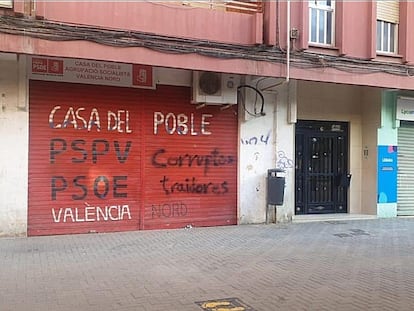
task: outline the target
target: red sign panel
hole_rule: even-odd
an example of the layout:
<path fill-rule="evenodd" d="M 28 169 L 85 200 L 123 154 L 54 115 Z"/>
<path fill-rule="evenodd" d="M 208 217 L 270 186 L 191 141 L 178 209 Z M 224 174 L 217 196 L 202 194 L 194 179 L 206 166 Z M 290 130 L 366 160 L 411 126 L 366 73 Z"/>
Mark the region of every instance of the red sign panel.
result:
<path fill-rule="evenodd" d="M 145 87 L 152 87 L 153 83 L 152 68 L 152 66 L 144 65 L 140 65 L 134 64 L 133 67 L 132 79 L 132 83 L 134 86 Z"/>
<path fill-rule="evenodd" d="M 28 234 L 33 235 L 119 231 L 144 229 L 236 224 L 237 117 L 231 109 L 222 111 L 217 107 L 198 110 L 190 102 L 190 88 L 161 86 L 156 90 L 149 90 L 51 82 L 31 81 L 30 86 L 29 204 Z"/>
<path fill-rule="evenodd" d="M 35 73 L 47 73 L 48 71 L 48 60 L 44 58 L 32 58 L 32 72 Z"/>
<path fill-rule="evenodd" d="M 63 75 L 64 69 L 64 67 L 63 60 L 55 59 L 48 59 L 48 73 L 52 74 Z"/>

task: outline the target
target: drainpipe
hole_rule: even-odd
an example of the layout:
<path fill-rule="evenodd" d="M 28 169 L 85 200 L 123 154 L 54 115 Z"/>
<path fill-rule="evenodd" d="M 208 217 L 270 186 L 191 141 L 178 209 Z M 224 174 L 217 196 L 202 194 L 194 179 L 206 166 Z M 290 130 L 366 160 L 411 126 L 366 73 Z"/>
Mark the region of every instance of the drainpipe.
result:
<path fill-rule="evenodd" d="M 286 83 L 288 83 L 290 78 L 290 23 L 291 25 L 290 16 L 291 9 L 290 6 L 290 0 L 287 0 L 287 7 L 286 11 L 287 17 L 287 23 L 286 28 L 287 26 L 286 33 L 287 37 L 286 60 Z"/>
<path fill-rule="evenodd" d="M 286 50 L 286 76 L 284 81 L 266 87 L 261 90 L 263 91 L 269 89 L 276 86 L 289 83 L 290 79 L 290 46 L 291 48 L 290 41 L 290 35 L 291 19 L 290 15 L 291 11 L 290 0 L 286 0 L 287 5 L 286 10 L 287 19 L 286 26 L 287 45 Z M 277 35 L 276 43 L 282 51 L 283 51 L 281 39 L 281 28 L 279 22 L 281 18 L 281 16 L 280 3 L 284 0 L 278 0 L 277 3 L 277 8 L 276 16 L 277 22 L 276 37 Z"/>

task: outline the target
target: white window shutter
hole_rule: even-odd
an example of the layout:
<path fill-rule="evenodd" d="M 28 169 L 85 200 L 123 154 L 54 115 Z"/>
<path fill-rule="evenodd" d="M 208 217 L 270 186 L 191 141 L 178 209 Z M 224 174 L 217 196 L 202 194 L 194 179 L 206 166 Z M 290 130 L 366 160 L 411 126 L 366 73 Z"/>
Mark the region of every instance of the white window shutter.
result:
<path fill-rule="evenodd" d="M 13 0 L 0 0 L 0 8 L 12 8 L 13 6 Z"/>
<path fill-rule="evenodd" d="M 377 19 L 380 20 L 396 24 L 400 23 L 399 22 L 399 1 L 393 0 L 379 0 L 381 1 L 377 1 Z"/>

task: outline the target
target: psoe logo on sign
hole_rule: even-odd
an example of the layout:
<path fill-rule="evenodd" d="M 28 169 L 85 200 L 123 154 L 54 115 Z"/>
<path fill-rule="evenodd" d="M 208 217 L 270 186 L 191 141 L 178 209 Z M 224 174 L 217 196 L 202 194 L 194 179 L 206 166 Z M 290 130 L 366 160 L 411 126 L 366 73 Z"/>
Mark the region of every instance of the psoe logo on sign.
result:
<path fill-rule="evenodd" d="M 57 75 L 63 75 L 63 60 L 56 59 L 36 58 L 32 58 L 32 73 L 48 74 Z"/>
<path fill-rule="evenodd" d="M 63 75 L 63 60 L 52 59 L 48 59 L 48 73 L 53 74 Z"/>
<path fill-rule="evenodd" d="M 153 80 L 153 70 L 152 66 L 146 65 L 140 65 L 135 64 L 133 65 L 132 80 L 132 84 L 133 86 L 144 87 L 152 88 L 154 87 Z"/>
<path fill-rule="evenodd" d="M 47 69 L 48 67 L 47 63 L 47 59 L 41 58 L 32 58 L 32 72 L 35 73 L 47 73 Z"/>

